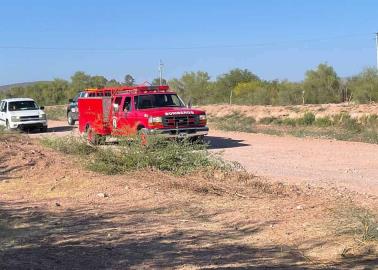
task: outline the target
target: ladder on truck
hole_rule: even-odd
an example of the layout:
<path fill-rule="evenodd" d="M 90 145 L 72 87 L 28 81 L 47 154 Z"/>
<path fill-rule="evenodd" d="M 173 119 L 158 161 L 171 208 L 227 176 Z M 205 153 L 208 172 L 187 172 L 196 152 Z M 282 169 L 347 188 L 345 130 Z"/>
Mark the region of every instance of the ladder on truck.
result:
<path fill-rule="evenodd" d="M 113 87 L 95 88 L 91 88 L 85 89 L 84 93 L 85 92 L 87 93 L 87 97 L 109 97 L 113 98 L 115 95 L 123 93 L 146 93 L 161 92 L 165 92 L 169 91 L 169 86 L 167 85 L 151 86 L 142 84 L 144 85 L 130 86 Z"/>

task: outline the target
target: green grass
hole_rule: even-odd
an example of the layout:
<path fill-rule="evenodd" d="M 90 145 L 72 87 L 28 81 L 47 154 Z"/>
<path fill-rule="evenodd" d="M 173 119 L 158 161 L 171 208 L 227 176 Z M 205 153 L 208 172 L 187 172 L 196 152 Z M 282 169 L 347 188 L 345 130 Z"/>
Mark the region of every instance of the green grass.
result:
<path fill-rule="evenodd" d="M 65 120 L 66 118 L 66 107 L 64 106 L 46 106 L 44 112 L 45 110 L 48 119 L 51 120 Z"/>
<path fill-rule="evenodd" d="M 350 234 L 364 241 L 378 241 L 378 216 L 370 210 L 362 207 L 352 205 L 350 206 L 342 206 L 334 210 L 334 215 L 338 218 L 337 231 L 340 234 Z"/>
<path fill-rule="evenodd" d="M 185 141 L 164 140 L 158 137 L 149 138 L 148 144 L 144 145 L 138 137 L 131 140 L 121 140 L 117 146 L 113 145 L 93 146 L 89 145 L 82 139 L 74 137 L 51 137 L 41 139 L 42 144 L 49 147 L 64 153 L 78 156 L 88 169 L 107 174 L 121 174 L 130 171 L 134 171 L 144 169 L 152 169 L 171 173 L 177 175 L 183 175 L 192 173 L 196 171 L 227 170 L 232 170 L 232 165 L 223 161 L 218 155 L 209 152 L 206 145 L 200 144 L 196 144 Z"/>
<path fill-rule="evenodd" d="M 53 137 L 44 137 L 41 139 L 41 143 L 46 146 L 59 151 L 65 154 L 81 156 L 87 156 L 96 152 L 97 150 L 96 148 L 86 143 L 85 139 L 71 136 L 64 136 L 66 137 L 61 137 L 57 138 Z"/>

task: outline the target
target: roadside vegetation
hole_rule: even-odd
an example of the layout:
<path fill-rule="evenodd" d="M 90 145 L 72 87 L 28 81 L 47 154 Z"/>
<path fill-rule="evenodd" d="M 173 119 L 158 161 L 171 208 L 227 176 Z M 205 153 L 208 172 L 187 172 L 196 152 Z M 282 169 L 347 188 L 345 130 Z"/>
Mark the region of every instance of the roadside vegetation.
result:
<path fill-rule="evenodd" d="M 209 152 L 206 145 L 193 143 L 186 141 L 163 140 L 157 137 L 149 139 L 147 144 L 143 143 L 139 137 L 127 140 L 120 140 L 116 147 L 113 145 L 93 146 L 88 144 L 84 139 L 70 136 L 72 137 L 47 137 L 42 139 L 42 144 L 66 154 L 78 156 L 85 164 L 88 169 L 107 174 L 121 174 L 130 171 L 135 171 L 145 169 L 160 170 L 158 171 L 167 172 L 177 175 L 186 175 L 195 172 L 209 172 L 217 170 L 224 171 L 230 171 L 235 165 L 225 162 L 218 155 Z"/>
<path fill-rule="evenodd" d="M 57 105 L 58 106 L 49 106 L 45 107 L 45 111 L 49 120 L 66 120 L 66 108 L 65 106 L 61 106 Z"/>
<path fill-rule="evenodd" d="M 178 243 L 198 244 L 199 239 L 205 239 L 196 249 L 219 256 L 219 248 L 226 238 L 225 252 L 236 254 L 235 265 L 239 266 L 241 262 L 247 262 L 257 247 L 266 246 L 271 258 L 295 258 L 299 253 L 301 260 L 313 265 L 328 262 L 337 268 L 339 263 L 348 266 L 354 265 L 348 260 L 352 257 L 362 265 L 370 258 L 376 259 L 377 235 L 377 218 L 375 205 L 369 205 L 365 208 L 352 200 L 356 194 L 342 194 L 337 191 L 284 184 L 267 182 L 245 172 L 238 165 L 226 163 L 218 156 L 208 150 L 206 145 L 190 144 L 186 142 L 151 140 L 146 145 L 138 138 L 98 146 L 88 145 L 82 138 L 68 137 L 53 137 L 41 139 L 44 145 L 66 155 L 60 154 L 39 145 L 22 134 L 15 137 L 8 133 L 0 142 L 0 155 L 13 158 L 2 160 L 0 174 L 4 181 L 0 181 L 1 188 L 5 195 L 0 236 L 0 244 L 2 251 L 14 256 L 2 256 L 3 261 L 19 256 L 12 262 L 37 261 L 48 253 L 52 256 L 67 256 L 65 241 L 57 241 L 57 237 L 66 241 L 68 233 L 73 240 L 78 240 L 80 250 L 88 243 L 107 242 L 121 254 L 129 254 L 130 248 L 116 243 L 127 242 L 132 235 L 139 244 L 141 237 L 158 237 L 163 242 L 147 242 L 145 250 L 151 246 L 156 247 L 156 254 L 161 254 L 162 246 L 166 248 L 166 229 L 173 229 L 175 240 L 179 229 Z M 66 229 L 56 234 L 57 223 L 67 224 Z M 22 198 L 26 204 L 7 203 Z M 135 230 L 135 223 L 129 220 L 137 220 L 142 229 Z M 16 161 L 23 166 L 16 170 L 12 169 Z M 172 246 L 172 252 L 181 248 L 181 244 Z M 272 246 L 277 246 L 277 253 L 271 254 Z M 21 243 L 34 248 L 20 248 Z M 43 266 L 51 265 L 51 261 L 45 260 Z M 86 168 L 100 173 L 89 173 Z M 39 249 L 48 245 L 48 251 Z M 237 247 L 230 249 L 230 242 Z M 91 263 L 98 255 L 92 255 Z M 69 252 L 74 259 L 76 253 Z M 31 236 L 25 240 L 25 233 Z M 185 244 L 181 250 L 188 249 Z M 293 263 L 291 268 L 298 265 Z"/>
<path fill-rule="evenodd" d="M 337 234 L 349 234 L 354 236 L 355 238 L 365 242 L 374 241 L 378 241 L 378 216 L 370 210 L 363 207 L 359 207 L 355 205 L 351 205 L 347 206 L 342 206 L 338 208 L 334 209 L 334 214 L 338 221 L 337 226 Z"/>
<path fill-rule="evenodd" d="M 296 118 L 284 118 L 266 117 L 257 121 L 252 117 L 244 115 L 238 112 L 233 112 L 232 114 L 221 117 L 209 117 L 210 124 L 221 130 L 246 132 L 253 133 L 262 133 L 276 135 L 290 135 L 300 137 L 310 137 L 336 139 L 340 140 L 365 142 L 378 144 L 378 115 L 373 114 L 362 117 L 358 119 L 352 117 L 347 113 L 342 113 L 331 116 L 320 117 L 316 117 L 314 113 L 310 112 L 306 112 L 302 117 Z"/>

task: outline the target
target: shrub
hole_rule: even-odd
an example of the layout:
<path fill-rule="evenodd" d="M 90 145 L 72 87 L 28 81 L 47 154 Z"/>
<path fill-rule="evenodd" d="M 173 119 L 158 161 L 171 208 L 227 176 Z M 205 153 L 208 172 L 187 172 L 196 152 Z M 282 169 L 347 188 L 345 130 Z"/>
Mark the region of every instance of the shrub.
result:
<path fill-rule="evenodd" d="M 328 127 L 333 125 L 333 123 L 330 117 L 326 116 L 327 117 L 320 117 L 316 118 L 315 123 L 316 126 L 321 127 Z"/>
<path fill-rule="evenodd" d="M 334 115 L 334 124 L 341 127 L 346 129 L 350 131 L 357 132 L 361 131 L 362 127 L 362 126 L 358 121 L 357 119 L 351 117 L 350 114 L 346 113 L 339 113 L 341 114 Z"/>
<path fill-rule="evenodd" d="M 264 124 L 267 125 L 272 123 L 276 120 L 278 119 L 275 117 L 263 117 L 265 118 L 261 118 L 259 121 L 260 124 Z"/>
<path fill-rule="evenodd" d="M 73 155 L 77 155 L 86 156 L 92 153 L 96 152 L 96 148 L 86 143 L 86 142 L 83 138 L 79 138 L 71 136 L 68 136 L 64 137 L 44 137 L 41 139 L 41 143 L 46 146 L 59 151 L 66 154 Z"/>
<path fill-rule="evenodd" d="M 120 141 L 118 147 L 108 146 L 89 146 L 84 140 L 74 137 L 62 137 L 56 138 L 42 139 L 42 143 L 47 146 L 67 154 L 78 155 L 90 170 L 108 174 L 121 174 L 130 171 L 149 168 L 174 173 L 172 174 L 183 175 L 196 171 L 207 170 L 229 170 L 233 167 L 221 159 L 218 155 L 209 153 L 206 145 L 190 143 L 189 141 L 181 141 L 167 140 L 157 137 L 150 137 L 146 145 L 142 143 L 141 139 L 137 137 L 132 139 Z"/>
<path fill-rule="evenodd" d="M 354 206 L 344 206 L 338 209 L 336 214 L 341 222 L 342 226 L 338 227 L 340 233 L 352 234 L 360 238 L 364 241 L 378 240 L 378 218 L 375 213 L 366 208 Z"/>
<path fill-rule="evenodd" d="M 374 128 L 378 128 L 378 115 L 376 114 L 371 114 L 373 115 L 364 116 L 360 118 L 360 121 L 362 125 L 367 127 Z"/>
<path fill-rule="evenodd" d="M 304 125 L 308 126 L 313 125 L 315 121 L 315 117 L 314 113 L 310 112 L 306 112 L 303 117 L 298 119 L 298 122 L 300 125 Z"/>
<path fill-rule="evenodd" d="M 282 120 L 282 124 L 287 126 L 291 126 L 293 127 L 297 125 L 297 120 L 292 118 L 285 118 Z"/>

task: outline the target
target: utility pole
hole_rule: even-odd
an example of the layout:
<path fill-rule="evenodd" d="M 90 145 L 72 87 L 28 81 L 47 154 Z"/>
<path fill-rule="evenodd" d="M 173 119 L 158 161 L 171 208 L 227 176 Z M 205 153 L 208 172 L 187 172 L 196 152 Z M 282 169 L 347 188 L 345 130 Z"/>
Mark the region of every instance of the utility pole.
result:
<path fill-rule="evenodd" d="M 376 68 L 378 69 L 378 31 L 376 34 L 376 48 L 377 52 L 376 53 L 377 61 L 376 66 L 377 64 Z"/>
<path fill-rule="evenodd" d="M 160 85 L 162 85 L 163 75 L 163 66 L 164 66 L 162 62 L 162 60 L 160 60 L 159 65 L 159 73 Z"/>

